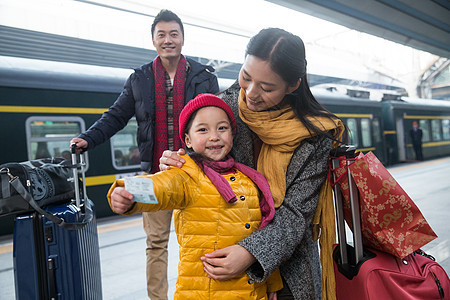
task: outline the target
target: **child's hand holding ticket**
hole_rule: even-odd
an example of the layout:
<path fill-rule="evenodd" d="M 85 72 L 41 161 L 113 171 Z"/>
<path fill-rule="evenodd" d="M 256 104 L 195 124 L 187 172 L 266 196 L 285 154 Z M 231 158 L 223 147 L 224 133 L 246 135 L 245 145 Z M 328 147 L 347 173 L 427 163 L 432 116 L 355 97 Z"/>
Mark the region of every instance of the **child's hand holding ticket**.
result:
<path fill-rule="evenodd" d="M 133 194 L 133 201 L 140 202 L 152 204 L 158 204 L 158 201 L 155 195 L 153 187 L 153 183 L 152 179 L 148 178 L 126 177 L 128 178 L 124 178 L 125 188 L 129 193 Z"/>

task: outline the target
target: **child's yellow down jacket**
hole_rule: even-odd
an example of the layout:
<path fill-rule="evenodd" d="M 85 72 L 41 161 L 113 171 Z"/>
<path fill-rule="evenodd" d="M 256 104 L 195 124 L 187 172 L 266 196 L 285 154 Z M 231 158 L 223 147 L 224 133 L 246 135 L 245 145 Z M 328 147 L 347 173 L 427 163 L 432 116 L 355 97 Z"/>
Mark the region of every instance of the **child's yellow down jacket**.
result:
<path fill-rule="evenodd" d="M 278 270 L 265 282 L 261 283 L 255 282 L 244 272 L 240 277 L 226 281 L 217 281 L 209 278 L 203 269 L 203 265 L 200 259 L 204 254 L 232 245 L 246 237 L 259 228 L 261 217 L 259 202 L 259 191 L 255 184 L 245 175 L 240 172 L 224 175 L 236 195 L 238 200 L 234 203 L 227 203 L 221 196 L 215 187 L 193 160 L 187 155 L 183 157 L 186 161 L 182 168 L 173 167 L 169 170 L 152 175 L 138 177 L 151 178 L 159 204 L 149 204 L 137 202 L 126 214 L 162 210 L 174 210 L 175 224 L 178 242 L 180 246 L 177 285 L 174 299 L 266 299 L 268 285 L 271 292 L 282 288 L 282 282 Z M 125 185 L 123 180 L 116 180 L 108 193 L 108 201 L 114 187 Z"/>

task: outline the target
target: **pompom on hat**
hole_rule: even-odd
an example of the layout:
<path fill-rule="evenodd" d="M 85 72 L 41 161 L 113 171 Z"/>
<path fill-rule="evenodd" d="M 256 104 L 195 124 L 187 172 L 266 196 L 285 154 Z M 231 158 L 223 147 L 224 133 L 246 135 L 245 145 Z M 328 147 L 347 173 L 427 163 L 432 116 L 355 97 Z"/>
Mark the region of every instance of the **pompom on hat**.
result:
<path fill-rule="evenodd" d="M 220 98 L 212 94 L 205 93 L 197 96 L 195 98 L 188 102 L 181 112 L 179 118 L 179 135 L 181 140 L 184 143 L 185 134 L 184 134 L 186 126 L 192 114 L 196 111 L 202 108 L 210 106 L 214 106 L 220 108 L 225 111 L 231 123 L 233 135 L 236 135 L 236 122 L 232 111 L 230 107 Z"/>

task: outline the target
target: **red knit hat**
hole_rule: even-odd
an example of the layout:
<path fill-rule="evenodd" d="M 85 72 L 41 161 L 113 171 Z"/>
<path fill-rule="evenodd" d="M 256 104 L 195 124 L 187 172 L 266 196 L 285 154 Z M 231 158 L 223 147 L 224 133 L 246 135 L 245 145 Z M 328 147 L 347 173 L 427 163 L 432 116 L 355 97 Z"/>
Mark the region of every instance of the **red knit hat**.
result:
<path fill-rule="evenodd" d="M 236 135 L 236 122 L 232 111 L 230 107 L 220 98 L 212 94 L 205 93 L 197 96 L 195 98 L 188 102 L 181 112 L 179 118 L 179 133 L 181 140 L 184 143 L 185 134 L 184 134 L 186 126 L 192 114 L 196 111 L 204 107 L 213 106 L 220 108 L 225 111 L 229 118 L 231 122 L 232 129 L 233 135 Z"/>

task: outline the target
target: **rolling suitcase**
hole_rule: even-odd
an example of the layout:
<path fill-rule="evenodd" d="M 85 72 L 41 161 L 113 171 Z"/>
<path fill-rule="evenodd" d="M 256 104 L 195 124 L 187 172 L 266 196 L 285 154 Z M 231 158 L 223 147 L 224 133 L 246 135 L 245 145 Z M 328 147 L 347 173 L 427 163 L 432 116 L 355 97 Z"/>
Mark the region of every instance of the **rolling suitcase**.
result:
<path fill-rule="evenodd" d="M 336 282 L 336 289 L 337 299 L 344 300 L 356 299 L 360 300 L 367 299 L 375 300 L 420 299 L 450 299 L 450 280 L 444 269 L 429 255 L 420 250 L 416 251 L 402 259 L 380 251 L 363 247 L 361 229 L 360 208 L 358 191 L 348 168 L 347 173 L 349 185 L 351 216 L 353 227 L 353 247 L 347 243 L 342 196 L 339 188 L 339 184 L 335 184 L 333 190 L 334 194 L 338 237 L 338 244 L 334 246 L 333 259 Z M 350 159 L 355 157 L 355 146 L 342 146 L 332 151 L 331 156 L 332 170 L 339 167 L 339 157 L 345 156 L 347 160 L 347 166 L 352 163 Z M 332 176 L 334 184 L 338 180 L 333 172 Z"/>
<path fill-rule="evenodd" d="M 80 163 L 77 163 L 77 155 L 74 147 L 72 147 L 72 163 L 75 193 L 75 199 L 68 199 L 67 204 L 50 205 L 42 209 L 37 207 L 35 212 L 17 216 L 14 227 L 13 246 L 14 268 L 16 299 L 102 299 L 101 274 L 98 238 L 94 204 L 87 198 L 85 184 L 83 155 L 80 155 Z M 81 169 L 83 200 L 80 196 L 78 169 Z M 14 187 L 25 197 L 32 197 L 19 187 Z"/>

